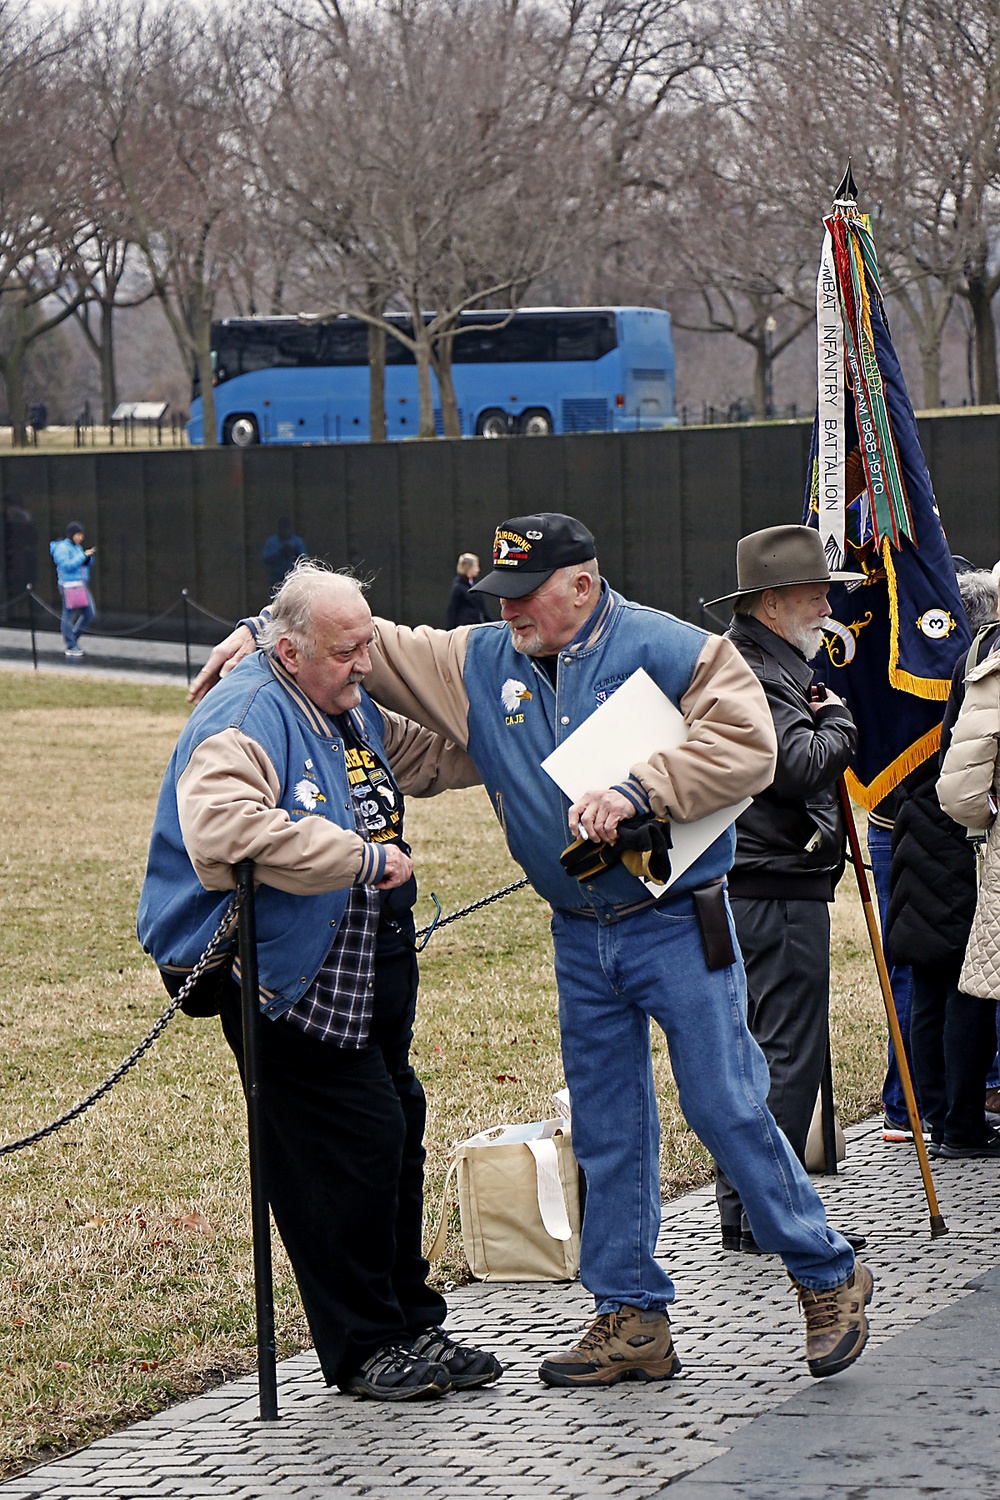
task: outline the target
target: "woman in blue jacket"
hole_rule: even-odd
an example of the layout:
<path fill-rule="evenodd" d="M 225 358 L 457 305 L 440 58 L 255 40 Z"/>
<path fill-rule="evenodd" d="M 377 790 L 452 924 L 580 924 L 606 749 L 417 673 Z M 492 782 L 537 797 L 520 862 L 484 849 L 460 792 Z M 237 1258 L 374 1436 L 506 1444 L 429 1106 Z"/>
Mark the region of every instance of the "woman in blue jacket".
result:
<path fill-rule="evenodd" d="M 79 645 L 79 638 L 90 625 L 96 613 L 88 585 L 94 547 L 84 549 L 84 528 L 81 522 L 71 521 L 66 528 L 66 535 L 50 543 L 50 551 L 56 566 L 58 585 L 62 602 L 61 628 L 67 659 L 76 660 L 85 656 Z"/>

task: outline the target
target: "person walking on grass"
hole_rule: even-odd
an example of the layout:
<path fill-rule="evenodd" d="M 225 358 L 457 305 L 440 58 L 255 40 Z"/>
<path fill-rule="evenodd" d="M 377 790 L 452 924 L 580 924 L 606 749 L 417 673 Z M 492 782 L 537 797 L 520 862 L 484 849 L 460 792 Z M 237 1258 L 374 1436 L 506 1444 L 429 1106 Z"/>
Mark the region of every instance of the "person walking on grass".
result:
<path fill-rule="evenodd" d="M 669 1325 L 675 1286 L 655 1252 L 661 1221 L 658 1118 L 650 1055 L 649 1020 L 665 1031 L 682 1112 L 736 1188 L 759 1247 L 782 1255 L 805 1315 L 807 1368 L 817 1378 L 837 1374 L 855 1361 L 866 1344 L 873 1279 L 842 1235 L 828 1227 L 822 1201 L 767 1107 L 768 1066 L 746 1025 L 746 984 L 724 889 L 736 842 L 730 825 L 659 898 L 613 854 L 628 831 L 668 841 L 670 823 L 694 821 L 768 787 L 776 764 L 776 736 L 767 700 L 753 672 L 730 642 L 617 594 L 599 575 L 594 535 L 570 515 L 543 513 L 511 518 L 497 528 L 492 572 L 475 587 L 500 599 L 502 621 L 448 632 L 375 620 L 370 688 L 376 698 L 467 747 L 489 793 L 512 854 L 551 908 L 564 1068 L 573 1106 L 574 1144 L 588 1187 L 581 1241 L 581 1279 L 595 1299 L 595 1317 L 574 1346 L 543 1357 L 538 1376 L 549 1386 L 582 1387 L 671 1378 L 680 1368 Z M 640 667 L 683 714 L 688 739 L 632 765 L 615 787 L 596 787 L 572 805 L 542 769 L 542 760 Z M 251 640 L 258 622 L 243 622 L 213 653 L 191 691 L 200 696 Z M 596 858 L 607 844 L 613 857 L 601 873 L 568 874 L 562 859 L 578 835 Z"/>
<path fill-rule="evenodd" d="M 95 548 L 84 546 L 85 532 L 83 524 L 75 520 L 68 523 L 64 537 L 50 542 L 50 551 L 57 570 L 57 581 L 62 602 L 60 626 L 65 648 L 65 655 L 68 660 L 81 660 L 85 654 L 79 645 L 80 638 L 90 625 L 97 612 L 88 586 Z"/>

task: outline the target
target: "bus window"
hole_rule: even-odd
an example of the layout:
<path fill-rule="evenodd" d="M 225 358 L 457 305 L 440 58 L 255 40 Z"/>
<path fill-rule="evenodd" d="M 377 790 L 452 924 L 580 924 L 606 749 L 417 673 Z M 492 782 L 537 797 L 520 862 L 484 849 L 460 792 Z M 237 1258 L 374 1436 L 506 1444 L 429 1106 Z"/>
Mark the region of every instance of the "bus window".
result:
<path fill-rule="evenodd" d="M 319 363 L 318 357 L 320 329 L 317 325 L 304 324 L 280 330 L 276 341 L 272 364 L 281 367 L 307 367 Z"/>
<path fill-rule="evenodd" d="M 610 352 L 618 345 L 613 318 L 597 315 L 566 319 L 560 322 L 555 332 L 555 359 L 562 361 L 595 360 Z"/>
<path fill-rule="evenodd" d="M 324 366 L 340 367 L 368 365 L 368 326 L 358 320 L 337 319 L 321 326 L 318 363 Z"/>

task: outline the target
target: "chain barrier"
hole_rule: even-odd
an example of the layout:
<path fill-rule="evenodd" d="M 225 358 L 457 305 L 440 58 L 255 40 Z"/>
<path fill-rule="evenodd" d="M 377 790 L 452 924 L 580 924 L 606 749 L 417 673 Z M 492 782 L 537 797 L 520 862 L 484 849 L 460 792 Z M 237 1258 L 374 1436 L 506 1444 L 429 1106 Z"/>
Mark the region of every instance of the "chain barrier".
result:
<path fill-rule="evenodd" d="M 26 588 L 22 593 L 0 605 L 0 612 L 5 613 L 25 599 L 33 596 L 33 590 Z"/>
<path fill-rule="evenodd" d="M 155 616 L 143 621 L 141 624 L 118 631 L 103 629 L 96 633 L 104 637 L 115 639 L 135 636 L 176 612 L 182 601 L 177 601 L 168 608 Z"/>
<path fill-rule="evenodd" d="M 118 631 L 102 630 L 97 633 L 113 638 L 130 636 L 149 628 L 182 608 L 185 602 L 191 608 L 215 622 L 233 629 L 235 623 L 232 619 L 221 616 L 196 601 L 184 590 L 179 598 L 164 610 L 154 616 L 144 619 L 139 625 Z M 30 585 L 19 594 L 0 604 L 0 617 L 4 616 L 25 600 L 31 600 L 53 619 L 61 620 L 61 609 L 49 605 Z"/>
<path fill-rule="evenodd" d="M 188 605 L 192 608 L 216 622 L 229 627 L 230 629 L 234 628 L 236 622 L 221 616 L 201 605 L 188 596 L 187 601 Z"/>
<path fill-rule="evenodd" d="M 210 942 L 178 992 L 144 1038 L 128 1057 L 90 1094 L 64 1114 L 23 1138 L 0 1145 L 0 1157 L 11 1155 L 52 1135 L 80 1116 L 108 1092 L 132 1069 L 165 1029 L 205 970 L 224 938 L 230 935 L 241 904 L 238 890 L 229 903 Z M 417 931 L 418 951 L 422 951 L 434 931 L 489 905 L 526 886 L 529 880 L 525 877 L 502 888 L 443 918 L 437 897 L 432 893 L 431 898 L 436 908 L 436 914 L 430 925 Z"/>
<path fill-rule="evenodd" d="M 173 614 L 186 603 L 190 607 L 220 624 L 233 627 L 234 622 L 218 615 L 199 604 L 184 593 L 166 609 L 154 616 L 146 619 L 136 626 L 117 631 L 105 629 L 93 633 L 112 639 L 129 637 L 149 628 Z M 1 607 L 5 610 L 29 596 L 46 613 L 56 620 L 61 620 L 61 610 L 52 607 L 32 589 L 28 589 L 16 599 Z"/>
<path fill-rule="evenodd" d="M 417 941 L 417 951 L 421 952 L 426 946 L 432 934 L 437 930 L 491 904 L 528 885 L 528 878 L 524 877 L 445 917 L 441 918 L 441 907 L 435 894 L 431 892 L 431 898 L 436 908 L 435 917 L 428 926 L 418 930 L 415 935 Z"/>
<path fill-rule="evenodd" d="M 241 903 L 238 891 L 230 901 L 207 947 L 178 992 L 139 1045 L 94 1091 L 64 1114 L 25 1137 L 0 1146 L 0 1157 L 15 1153 L 44 1139 L 80 1116 L 121 1080 L 150 1048 L 171 1020 L 203 973 L 222 941 L 232 933 L 233 921 L 238 915 Z"/>

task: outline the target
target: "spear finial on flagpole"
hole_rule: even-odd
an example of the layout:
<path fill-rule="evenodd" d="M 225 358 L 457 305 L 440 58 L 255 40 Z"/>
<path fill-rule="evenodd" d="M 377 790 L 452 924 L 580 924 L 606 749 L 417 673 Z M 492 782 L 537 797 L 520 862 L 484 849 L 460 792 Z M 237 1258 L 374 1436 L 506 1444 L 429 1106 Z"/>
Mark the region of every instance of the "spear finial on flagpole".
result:
<path fill-rule="evenodd" d="M 853 177 L 851 157 L 849 157 L 847 169 L 841 182 L 834 195 L 836 201 L 852 201 L 857 202 L 857 186 Z"/>

